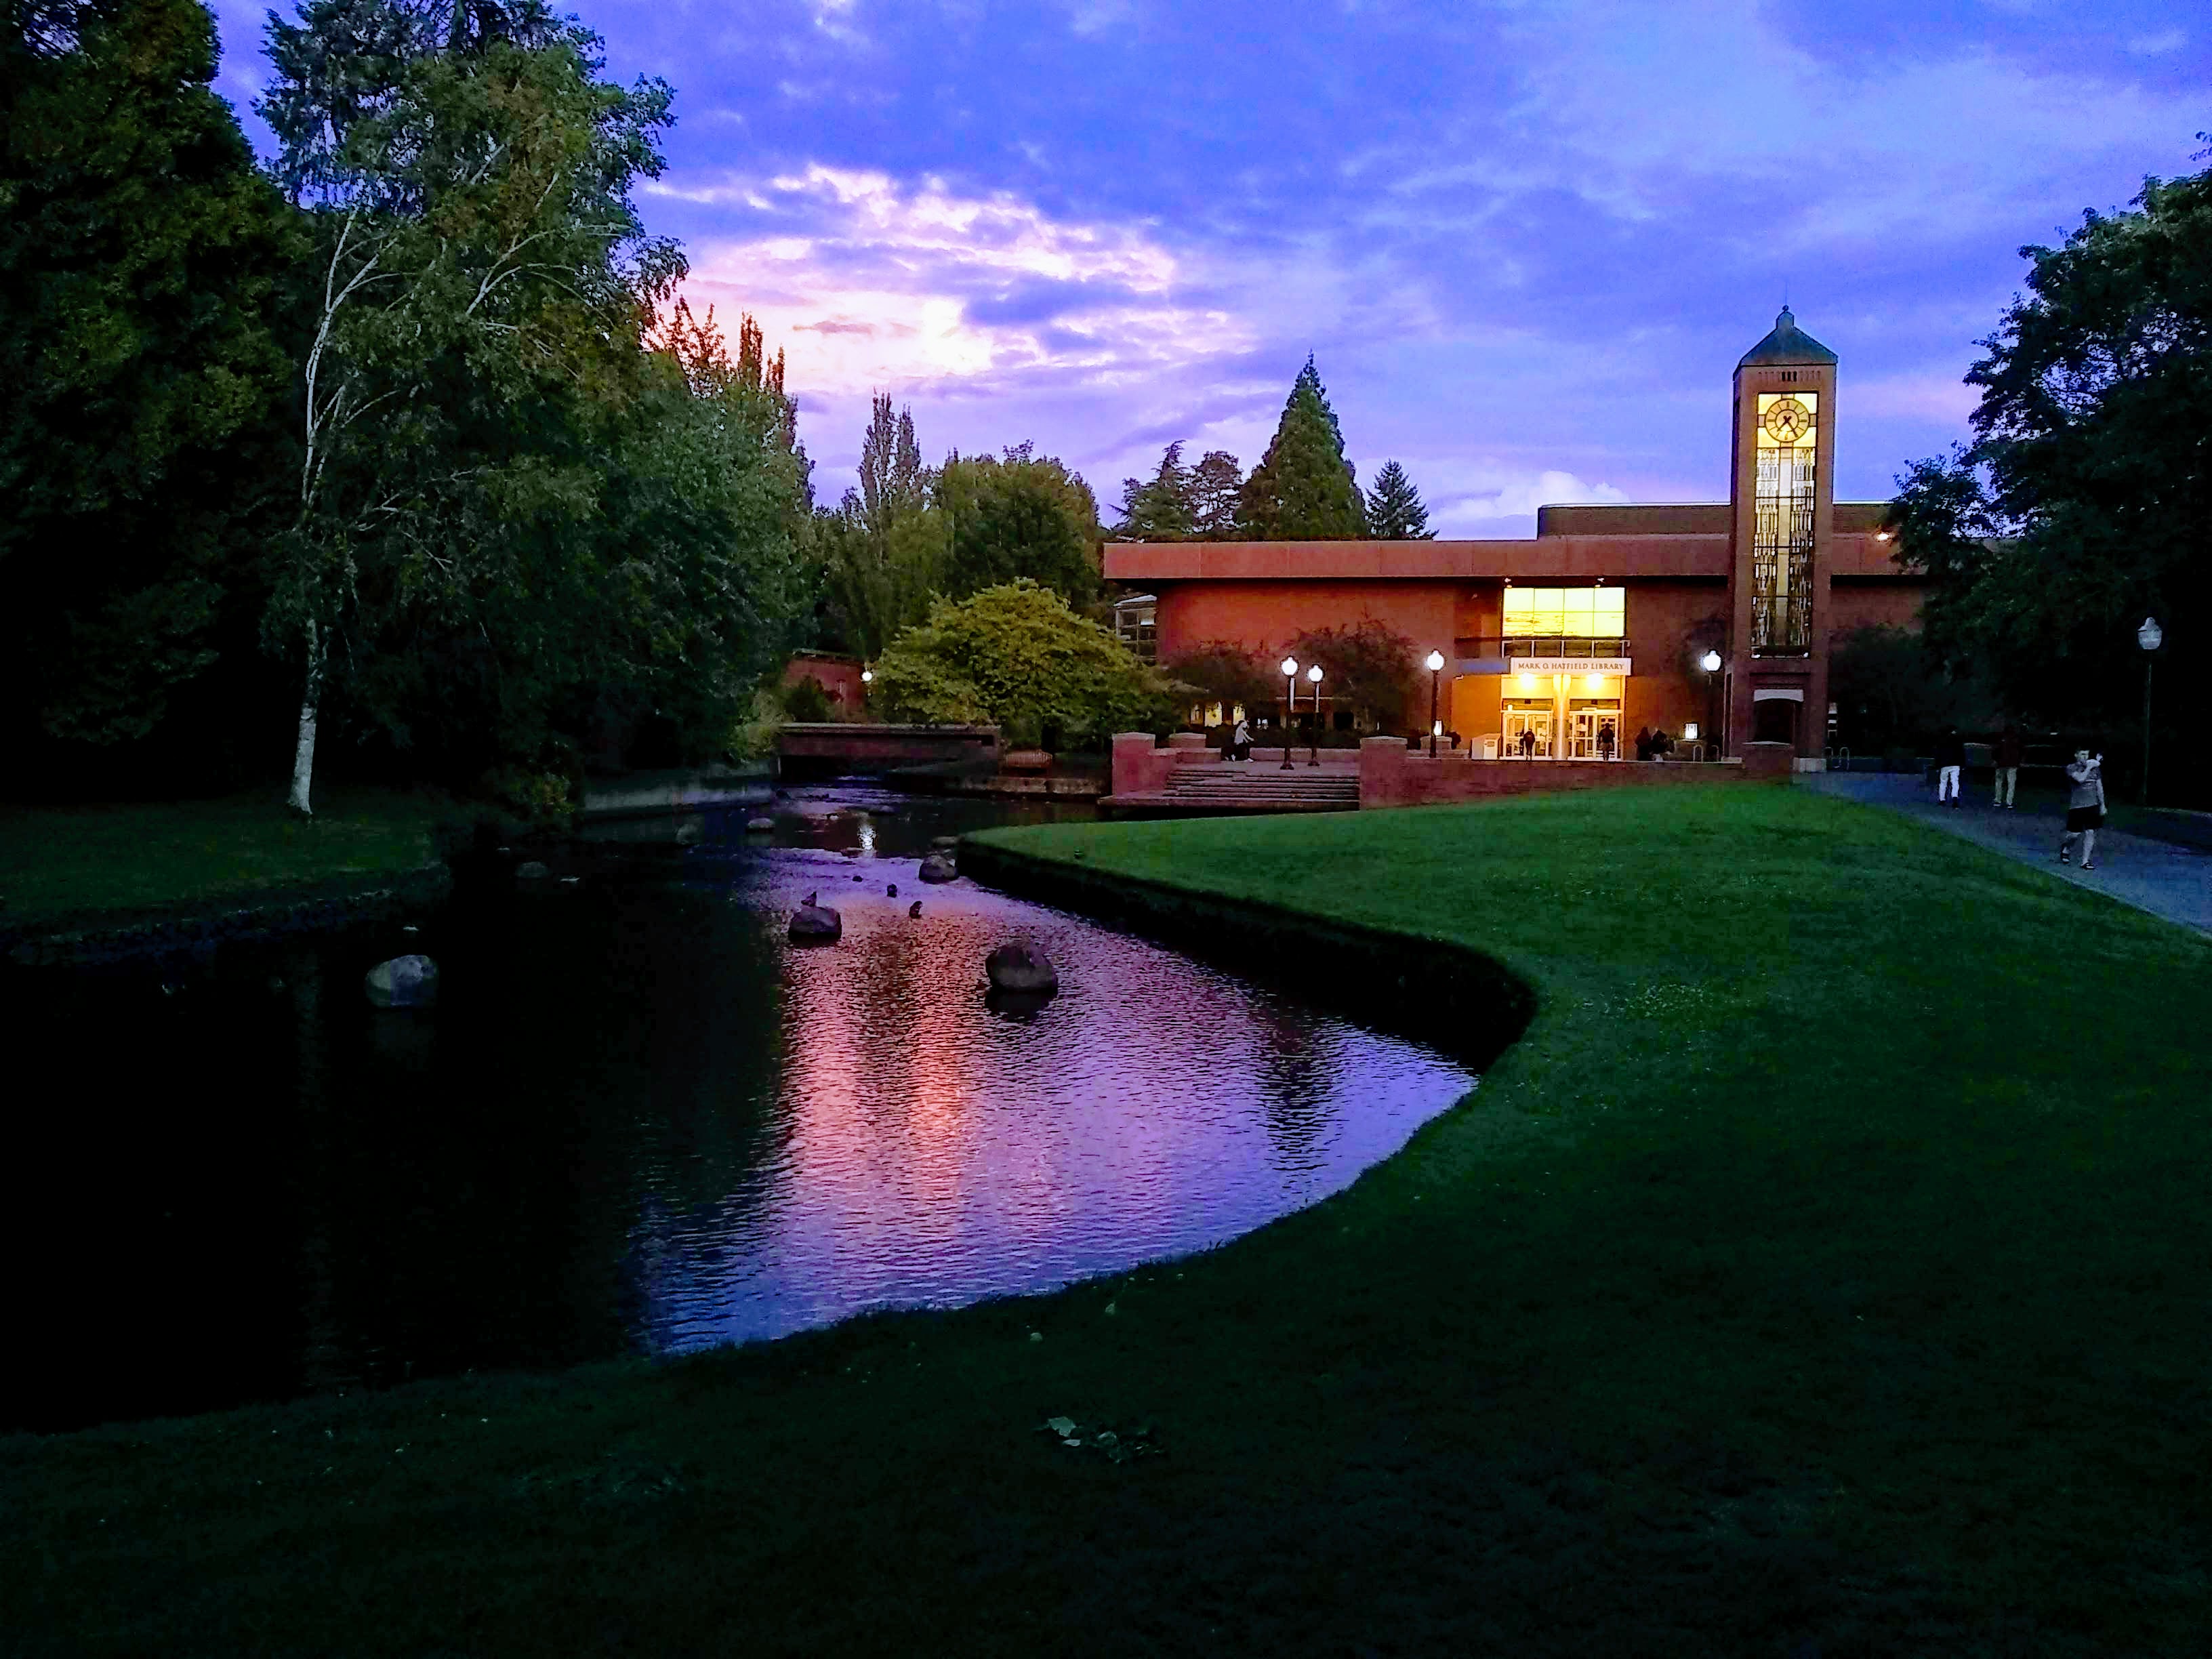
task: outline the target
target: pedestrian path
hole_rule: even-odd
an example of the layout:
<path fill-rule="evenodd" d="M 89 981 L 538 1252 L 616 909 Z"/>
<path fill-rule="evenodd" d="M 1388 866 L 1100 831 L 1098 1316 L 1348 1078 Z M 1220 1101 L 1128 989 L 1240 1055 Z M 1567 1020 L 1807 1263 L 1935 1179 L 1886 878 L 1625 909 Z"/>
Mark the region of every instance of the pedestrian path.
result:
<path fill-rule="evenodd" d="M 1903 774 L 1807 774 L 1796 781 L 1820 792 L 1893 810 L 2049 872 L 2056 878 L 2093 888 L 2125 903 L 2191 928 L 2212 934 L 2212 854 L 2108 830 L 2098 831 L 2095 870 L 2057 864 L 2054 857 L 2063 829 L 2063 809 L 2039 805 L 2006 811 L 1991 805 L 1987 785 L 1967 789 L 1962 808 L 1938 805 L 1931 790 L 1916 775 Z"/>

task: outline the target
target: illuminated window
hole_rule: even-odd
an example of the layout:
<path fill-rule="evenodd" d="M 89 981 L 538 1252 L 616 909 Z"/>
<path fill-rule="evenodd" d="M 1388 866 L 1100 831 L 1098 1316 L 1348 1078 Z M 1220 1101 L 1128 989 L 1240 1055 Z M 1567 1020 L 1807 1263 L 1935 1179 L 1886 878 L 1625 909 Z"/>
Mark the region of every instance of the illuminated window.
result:
<path fill-rule="evenodd" d="M 1625 590 L 1618 586 L 1563 587 L 1534 587 L 1515 585 L 1504 589 L 1502 632 L 1507 638 L 1618 638 L 1625 633 Z"/>
<path fill-rule="evenodd" d="M 1754 652 L 1801 653 L 1809 649 L 1819 429 L 1817 392 L 1758 393 L 1754 433 L 1757 454 L 1753 547 L 1752 644 Z"/>

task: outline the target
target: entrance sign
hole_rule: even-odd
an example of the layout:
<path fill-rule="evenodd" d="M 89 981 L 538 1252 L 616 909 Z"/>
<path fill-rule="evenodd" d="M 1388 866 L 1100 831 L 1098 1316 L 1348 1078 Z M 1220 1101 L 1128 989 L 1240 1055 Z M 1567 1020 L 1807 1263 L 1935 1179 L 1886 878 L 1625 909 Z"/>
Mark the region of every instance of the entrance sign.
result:
<path fill-rule="evenodd" d="M 1516 657 L 1510 659 L 1510 672 L 1514 673 L 1627 676 L 1631 674 L 1631 658 L 1551 658 Z"/>

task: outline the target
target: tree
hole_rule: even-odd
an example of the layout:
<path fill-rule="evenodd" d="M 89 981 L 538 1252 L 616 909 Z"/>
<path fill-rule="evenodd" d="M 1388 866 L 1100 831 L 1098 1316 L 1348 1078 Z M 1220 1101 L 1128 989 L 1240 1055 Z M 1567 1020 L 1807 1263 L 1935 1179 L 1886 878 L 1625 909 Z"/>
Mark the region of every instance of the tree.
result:
<path fill-rule="evenodd" d="M 279 83 L 268 106 L 292 135 L 277 166 L 312 210 L 319 240 L 315 299 L 303 369 L 297 522 L 281 549 L 267 633 L 296 652 L 303 684 L 291 799 L 306 812 L 325 676 L 343 669 L 364 713 L 401 747 L 473 707 L 503 750 L 557 748 L 554 705 L 580 694 L 576 677 L 687 660 L 711 701 L 727 701 L 729 660 L 700 661 L 790 599 L 788 581 L 725 598 L 733 548 L 787 575 L 793 468 L 740 467 L 737 480 L 712 471 L 780 442 L 778 410 L 732 421 L 732 405 L 653 374 L 641 335 L 684 268 L 675 246 L 643 236 L 629 195 L 635 179 L 657 173 L 669 93 L 656 82 L 623 89 L 595 81 L 592 37 L 565 27 L 546 45 L 470 33 L 465 48 L 368 61 L 325 76 L 355 100 L 309 123 L 297 85 Z M 303 13 L 304 27 L 361 25 L 375 0 L 327 1 Z M 272 24 L 280 64 L 299 43 Z M 750 496 L 785 495 L 764 514 Z M 413 39 L 396 24 L 375 38 Z"/>
<path fill-rule="evenodd" d="M 848 489 L 836 509 L 816 515 L 811 541 L 822 574 L 825 632 L 846 648 L 870 659 L 880 654 L 896 635 L 926 616 L 931 598 L 942 586 L 948 550 L 945 520 L 930 503 L 931 476 L 922 463 L 909 410 L 895 412 L 888 393 L 873 397 L 870 425 L 863 435 L 858 489 Z"/>
<path fill-rule="evenodd" d="M 1401 465 L 1394 459 L 1385 462 L 1366 498 L 1365 508 L 1369 534 L 1380 540 L 1432 539 L 1435 532 L 1428 527 L 1428 513 L 1418 492 Z"/>
<path fill-rule="evenodd" d="M 1900 562 L 1931 575 L 1926 638 L 1941 659 L 1989 672 L 2013 709 L 2063 719 L 2131 714 L 2143 676 L 2134 632 L 2144 616 L 2155 613 L 2166 628 L 2163 708 L 2197 729 L 2212 630 L 2212 465 L 2202 437 L 2212 418 L 2212 171 L 2170 182 L 2148 179 L 2128 212 L 2088 215 L 2061 247 L 2028 246 L 2027 291 L 2008 308 L 1966 380 L 1982 389 L 1969 447 L 1908 470 L 1890 515 Z"/>
<path fill-rule="evenodd" d="M 1210 639 L 1164 663 L 1162 671 L 1175 685 L 1183 702 L 1221 702 L 1225 711 L 1239 703 L 1249 709 L 1267 708 L 1279 697 L 1281 680 L 1271 663 L 1265 662 L 1242 643 Z"/>
<path fill-rule="evenodd" d="M 1099 535 L 1096 502 L 1086 483 L 1054 458 L 1036 456 L 1031 443 L 1008 447 L 1000 458 L 950 456 L 933 477 L 932 501 L 946 522 L 949 547 L 941 584 L 945 595 L 956 599 L 1024 576 L 1054 590 L 1075 608 L 1091 604 L 1099 594 L 1100 577 L 1096 552 Z"/>
<path fill-rule="evenodd" d="M 1415 641 L 1385 623 L 1370 617 L 1355 623 L 1306 630 L 1292 639 L 1288 651 L 1303 664 L 1320 664 L 1325 672 L 1324 690 L 1340 707 L 1351 706 L 1361 725 L 1386 732 L 1403 723 L 1418 689 Z"/>
<path fill-rule="evenodd" d="M 1179 541 L 1189 538 L 1195 525 L 1192 472 L 1182 464 L 1182 442 L 1179 440 L 1166 446 L 1159 468 L 1152 479 L 1124 479 L 1124 502 L 1117 533 L 1126 539 L 1146 541 Z"/>
<path fill-rule="evenodd" d="M 1363 507 L 1352 468 L 1345 457 L 1342 436 L 1310 356 L 1296 379 L 1273 441 L 1242 489 L 1240 521 L 1243 532 L 1252 539 L 1289 540 L 1356 538 L 1366 533 Z"/>
<path fill-rule="evenodd" d="M 873 695 L 893 719 L 933 723 L 996 722 L 1018 743 L 1036 743 L 1049 728 L 1063 742 L 1097 744 L 1122 729 L 1164 729 L 1172 720 L 1173 695 L 1165 678 L 1138 660 L 1107 629 L 1075 615 L 1058 595 L 1026 579 L 980 591 L 962 601 L 939 600 L 925 623 L 908 630 L 877 660 Z"/>
<path fill-rule="evenodd" d="M 1243 478 L 1238 458 L 1224 451 L 1208 452 L 1191 471 L 1188 495 L 1193 532 L 1198 539 L 1230 540 L 1237 537 L 1237 516 Z"/>
<path fill-rule="evenodd" d="M 0 708 L 19 744 L 33 734 L 99 747 L 146 738 L 164 722 L 179 692 L 226 656 L 251 674 L 257 544 L 271 531 L 269 476 L 283 467 L 281 410 L 290 366 L 281 340 L 281 292 L 298 243 L 282 198 L 259 175 L 230 108 L 210 89 L 217 59 L 212 19 L 195 0 L 99 0 L 94 3 L 11 10 L 0 42 Z"/>

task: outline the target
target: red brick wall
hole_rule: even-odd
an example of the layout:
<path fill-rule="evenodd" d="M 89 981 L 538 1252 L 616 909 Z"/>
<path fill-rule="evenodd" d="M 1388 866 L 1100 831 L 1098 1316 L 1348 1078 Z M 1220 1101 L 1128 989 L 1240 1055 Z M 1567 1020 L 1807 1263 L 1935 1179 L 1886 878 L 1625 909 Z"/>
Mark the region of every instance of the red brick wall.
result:
<path fill-rule="evenodd" d="M 1662 762 L 1484 761 L 1441 754 L 1434 761 L 1396 738 L 1370 738 L 1362 743 L 1360 756 L 1360 803 L 1362 810 L 1474 800 L 1510 795 L 1573 789 L 1744 781 L 1753 775 L 1741 763 L 1720 763 L 1699 765 Z M 1789 775 L 1786 762 L 1780 775 Z"/>

